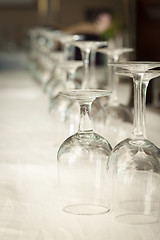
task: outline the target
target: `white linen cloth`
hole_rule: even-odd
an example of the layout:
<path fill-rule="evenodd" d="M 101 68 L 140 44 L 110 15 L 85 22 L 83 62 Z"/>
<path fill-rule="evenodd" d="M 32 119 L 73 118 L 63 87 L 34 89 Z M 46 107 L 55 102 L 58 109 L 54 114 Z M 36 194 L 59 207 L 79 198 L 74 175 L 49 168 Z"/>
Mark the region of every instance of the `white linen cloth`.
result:
<path fill-rule="evenodd" d="M 61 201 L 58 184 L 56 155 L 58 146 L 55 145 L 55 141 L 58 136 L 58 132 L 56 132 L 51 119 L 48 113 L 48 99 L 40 87 L 31 78 L 28 72 L 22 69 L 20 70 L 4 71 L 0 72 L 0 239 L 7 240 L 21 239 L 34 240 L 65 240 L 77 240 L 81 239 L 96 240 L 160 240 L 160 221 L 153 224 L 145 225 L 129 225 L 116 222 L 114 218 L 114 213 L 111 212 L 103 215 L 95 216 L 76 216 L 63 212 L 61 208 Z M 154 143 L 160 146 L 159 139 L 159 129 L 160 115 L 152 112 L 147 112 L 147 116 L 148 136 Z M 59 136 L 59 140 L 63 142 L 63 136 Z"/>

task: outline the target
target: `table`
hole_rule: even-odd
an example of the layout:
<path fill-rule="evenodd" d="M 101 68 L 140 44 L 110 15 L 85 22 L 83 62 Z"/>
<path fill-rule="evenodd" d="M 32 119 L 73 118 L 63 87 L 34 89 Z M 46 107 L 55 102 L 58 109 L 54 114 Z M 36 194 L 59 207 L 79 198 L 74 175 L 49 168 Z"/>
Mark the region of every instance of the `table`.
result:
<path fill-rule="evenodd" d="M 7 239 L 48 240 L 53 239 L 57 240 L 66 239 L 77 240 L 81 239 L 96 240 L 104 239 L 109 240 L 160 240 L 160 221 L 149 225 L 128 225 L 119 223 L 114 220 L 114 213 L 110 212 L 106 214 L 97 216 L 76 216 L 63 212 L 61 208 L 61 201 L 58 184 L 56 154 L 58 146 L 54 143 L 58 136 L 48 111 L 48 98 L 42 91 L 39 85 L 33 81 L 27 70 L 20 68 L 2 71 L 0 73 L 0 197 L 0 235 L 3 240 Z M 147 111 L 148 121 L 147 120 L 149 138 L 156 144 L 160 146 L 159 139 L 159 128 L 160 115 L 151 111 Z M 17 234 L 15 227 L 21 233 L 20 237 L 11 238 Z M 6 237 L 3 231 L 6 231 Z"/>

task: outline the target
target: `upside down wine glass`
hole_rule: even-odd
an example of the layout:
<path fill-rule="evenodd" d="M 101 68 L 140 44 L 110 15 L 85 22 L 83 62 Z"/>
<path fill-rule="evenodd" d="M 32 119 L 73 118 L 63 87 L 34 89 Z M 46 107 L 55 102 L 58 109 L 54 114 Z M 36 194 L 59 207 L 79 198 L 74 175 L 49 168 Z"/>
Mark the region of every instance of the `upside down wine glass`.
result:
<path fill-rule="evenodd" d="M 88 80 L 90 79 L 89 76 L 89 69 L 91 53 L 95 52 L 98 48 L 103 47 L 107 45 L 107 42 L 105 41 L 73 41 L 72 44 L 73 45 L 79 48 L 81 52 L 83 62 L 84 70 L 84 74 L 82 86 L 82 89 L 88 88 L 89 86 Z"/>
<path fill-rule="evenodd" d="M 58 57 L 54 56 L 56 57 L 53 56 L 56 55 L 59 57 L 56 65 L 54 70 L 53 71 L 51 78 L 49 78 L 45 85 L 47 86 L 47 92 L 49 92 L 49 97 L 51 97 L 57 95 L 60 90 L 57 93 L 57 84 L 59 89 L 59 86 L 60 88 L 62 82 L 61 79 L 61 77 L 63 81 L 63 72 L 61 68 L 59 68 L 59 63 L 60 65 L 62 61 L 66 61 L 70 59 L 73 59 L 74 51 L 73 45 L 72 47 L 70 43 L 70 42 L 80 40 L 78 39 L 83 39 L 83 36 L 81 35 L 70 35 L 63 33 L 60 34 L 56 37 L 51 34 L 50 41 L 52 40 L 52 41 L 61 45 L 62 49 L 62 51 L 60 51 L 59 52 L 58 56 L 57 53 L 54 51 L 49 54 L 52 62 L 54 60 Z M 56 78 L 56 76 L 58 72 L 58 76 Z M 63 85 L 61 88 L 62 91 L 63 87 Z M 60 52 L 62 53 L 61 55 Z"/>
<path fill-rule="evenodd" d="M 133 121 L 133 115 L 131 109 L 125 105 L 119 103 L 117 91 L 118 80 L 115 74 L 116 70 L 116 66 L 115 65 L 113 66 L 109 66 L 109 83 L 112 93 L 109 98 L 109 99 L 108 103 L 104 105 L 104 109 L 106 114 L 105 127 L 105 132 L 103 128 L 103 136 L 108 138 L 112 146 L 114 146 L 127 137 L 131 133 Z M 99 49 L 98 52 L 105 54 L 108 58 L 108 62 L 118 62 L 120 58 L 120 56 L 126 53 L 132 52 L 134 50 L 131 48 L 102 48 L 104 49 Z"/>
<path fill-rule="evenodd" d="M 105 41 L 74 41 L 70 44 L 79 48 L 81 52 L 83 64 L 83 80 L 81 85 L 81 89 L 93 88 L 93 84 L 91 87 L 90 80 L 91 80 L 90 75 L 89 69 L 91 58 L 91 54 L 95 52 L 99 48 L 107 45 L 107 42 Z M 92 109 L 91 114 L 93 117 L 93 124 L 94 128 L 98 133 L 102 132 L 101 129 L 104 125 L 105 115 L 103 107 L 101 105 L 97 99 L 96 99 L 92 105 Z M 74 113 L 78 113 L 78 109 L 76 103 L 73 103 L 67 111 L 66 118 L 66 120 L 70 122 L 70 115 L 73 115 L 73 111 Z M 74 132 L 75 132 L 78 122 L 74 121 L 75 123 L 72 128 Z M 93 69 L 93 65 L 92 63 L 92 67 Z M 98 115 L 97 113 L 98 111 Z"/>
<path fill-rule="evenodd" d="M 160 62 L 128 62 L 122 63 L 112 63 L 117 66 L 129 70 L 133 78 L 134 86 L 134 130 L 130 138 L 128 138 L 118 144 L 113 150 L 109 158 L 109 163 L 107 166 L 107 170 L 111 175 L 113 181 L 112 208 L 115 212 L 116 220 L 123 223 L 134 224 L 149 224 L 157 221 L 160 212 L 160 149 L 146 138 L 144 131 L 145 127 L 144 128 L 143 106 L 145 94 L 144 88 L 142 88 L 142 83 L 146 70 L 160 66 Z"/>
<path fill-rule="evenodd" d="M 108 204 L 108 193 L 106 185 L 106 166 L 111 149 L 110 144 L 104 138 L 97 134 L 92 130 L 91 121 L 91 105 L 95 98 L 109 95 L 109 91 L 103 90 L 96 90 L 86 89 L 84 90 L 66 90 L 60 93 L 61 95 L 69 97 L 78 101 L 80 105 L 80 120 L 78 132 L 68 138 L 63 142 L 58 151 L 57 157 L 58 161 L 58 169 L 60 184 L 62 192 L 63 204 L 63 209 L 65 212 L 80 215 L 90 215 L 103 214 L 108 212 L 110 208 Z"/>
<path fill-rule="evenodd" d="M 65 116 L 68 106 L 74 101 L 69 98 L 68 99 L 65 97 L 59 94 L 58 93 L 59 91 L 69 89 L 74 89 L 75 87 L 75 74 L 78 68 L 82 66 L 83 65 L 82 61 L 78 60 L 65 60 L 60 63 L 59 62 L 59 67 L 64 71 L 66 75 L 66 79 L 61 83 L 61 86 L 59 86 L 59 90 L 56 95 L 50 99 L 50 104 L 49 108 L 50 112 L 54 112 L 55 115 L 54 109 L 57 113 L 59 121 L 60 119 L 63 123 L 65 120 Z M 58 88 L 56 89 L 58 90 Z"/>
<path fill-rule="evenodd" d="M 50 40 L 49 37 L 49 33 L 51 33 L 51 31 L 54 36 L 57 36 L 57 34 L 60 34 L 56 31 L 51 30 L 43 28 L 39 30 L 38 48 L 37 65 L 37 79 L 42 85 L 46 83 L 50 78 L 52 74 L 52 70 L 53 66 L 52 62 L 50 61 L 49 54 L 54 49 L 54 45 L 49 44 Z"/>
<path fill-rule="evenodd" d="M 142 115 L 143 125 L 142 123 L 143 129 L 143 134 L 146 139 L 146 100 L 147 88 L 150 81 L 152 79 L 156 78 L 160 76 L 160 70 L 148 70 L 148 71 L 144 73 L 142 81 L 142 90 L 141 88 L 142 96 Z M 124 71 L 120 71 L 116 72 L 116 74 L 130 77 L 132 78 L 132 74 L 128 71 L 122 70 Z"/>
<path fill-rule="evenodd" d="M 57 131 L 57 136 L 59 136 L 58 142 L 57 140 L 55 144 L 59 146 L 59 141 L 62 141 L 61 137 L 67 137 L 75 133 L 75 129 L 72 124 L 76 125 L 76 124 L 79 120 L 79 115 L 77 115 L 75 111 L 72 115 L 71 113 L 67 122 L 66 119 L 66 114 L 67 110 L 72 103 L 74 102 L 73 99 L 64 97 L 64 96 L 57 93 L 57 95 L 56 95 L 50 99 L 49 104 L 49 112 L 53 121 L 53 123 L 55 127 L 55 131 Z M 74 89 L 75 87 L 75 74 L 78 68 L 82 66 L 82 64 L 83 64 L 81 60 L 65 60 L 60 63 L 60 67 L 62 68 L 66 75 L 66 79 L 61 84 L 58 89 L 58 85 L 57 87 L 57 91 L 59 88 L 59 91 L 70 89 Z M 59 125 L 59 128 L 56 127 Z"/>
<path fill-rule="evenodd" d="M 45 43 L 45 39 L 41 36 L 41 32 L 45 30 L 42 28 L 34 28 L 29 31 L 30 40 L 30 44 L 31 50 L 29 56 L 29 70 L 31 73 L 33 77 L 36 81 L 39 81 L 39 74 L 38 70 L 39 66 L 39 57 L 41 50 L 41 49 Z"/>
<path fill-rule="evenodd" d="M 50 79 L 43 84 L 43 90 L 48 94 L 49 98 L 50 98 L 57 94 L 60 91 L 57 91 L 57 85 L 59 86 L 65 77 L 65 75 L 60 68 L 60 64 L 64 58 L 64 53 L 61 51 L 55 51 L 52 53 L 50 53 L 50 58 L 52 62 L 52 74 L 50 78 Z M 59 78 L 59 82 L 58 80 Z"/>

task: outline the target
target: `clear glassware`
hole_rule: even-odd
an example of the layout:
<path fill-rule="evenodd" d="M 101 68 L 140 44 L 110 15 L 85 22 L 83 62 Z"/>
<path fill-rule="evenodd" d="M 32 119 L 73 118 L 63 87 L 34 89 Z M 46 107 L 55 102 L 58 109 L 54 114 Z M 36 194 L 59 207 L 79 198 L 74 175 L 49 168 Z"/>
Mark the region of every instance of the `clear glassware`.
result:
<path fill-rule="evenodd" d="M 76 87 L 75 79 L 75 75 L 78 68 L 82 67 L 83 63 L 81 60 L 63 60 L 59 62 L 59 68 L 64 71 L 65 75 L 65 78 L 61 80 L 61 83 L 59 87 L 59 90 L 57 93 L 57 88 L 56 90 L 56 94 L 53 95 L 53 97 L 50 96 L 51 101 L 54 101 L 54 98 L 60 95 L 58 93 L 60 91 L 64 89 L 72 89 Z M 56 88 L 58 87 L 58 82 L 56 87 L 55 85 Z"/>
<path fill-rule="evenodd" d="M 64 53 L 61 51 L 53 51 L 53 53 L 50 53 L 50 58 L 52 62 L 52 72 L 51 76 L 43 85 L 43 91 L 48 94 L 49 98 L 53 97 L 54 96 L 61 90 L 58 89 L 57 91 L 57 86 L 61 85 L 61 80 L 62 82 L 64 78 L 65 80 L 65 75 L 61 68 L 60 67 L 60 63 L 63 61 L 64 57 Z"/>
<path fill-rule="evenodd" d="M 79 48 L 81 52 L 83 63 L 83 78 L 81 86 L 81 89 L 92 88 L 96 85 L 97 85 L 97 83 L 93 84 L 93 81 L 90 81 L 93 76 L 94 72 L 93 68 L 95 68 L 95 53 L 98 48 L 103 47 L 107 45 L 107 41 L 74 41 L 70 44 Z M 92 106 L 92 110 L 91 114 L 93 117 L 93 127 L 98 133 L 102 132 L 102 127 L 103 129 L 105 119 L 105 115 L 104 110 L 99 101 L 97 99 L 93 102 Z M 73 124 L 73 121 L 70 121 L 70 115 L 73 115 L 77 108 L 77 104 L 73 103 L 67 111 L 66 116 L 67 121 L 72 122 L 72 128 L 73 132 L 75 132 L 77 124 L 77 120 L 75 120 L 75 124 Z M 89 66 L 91 65 L 92 70 L 90 73 L 89 69 Z"/>
<path fill-rule="evenodd" d="M 109 143 L 104 138 L 97 134 L 92 130 L 91 121 L 91 105 L 94 99 L 98 97 L 103 96 L 109 95 L 109 91 L 97 90 L 86 89 L 84 90 L 67 90 L 60 93 L 61 95 L 69 97 L 78 100 L 80 107 L 80 120 L 78 132 L 68 138 L 63 142 L 58 151 L 57 157 L 58 163 L 58 171 L 63 201 L 63 209 L 65 212 L 80 215 L 93 215 L 107 213 L 110 208 L 108 204 L 108 192 L 106 182 L 107 178 L 106 173 L 106 164 L 108 160 L 108 157 L 111 151 L 111 147 Z"/>
<path fill-rule="evenodd" d="M 83 79 L 82 88 L 83 89 L 91 87 L 90 85 L 89 87 L 89 82 L 88 82 L 90 78 L 89 75 L 89 67 L 90 63 L 91 53 L 95 52 L 98 48 L 103 47 L 104 47 L 108 44 L 107 43 L 106 41 L 73 41 L 71 44 L 79 48 L 81 52 L 83 62 L 84 66 L 84 75 Z"/>
<path fill-rule="evenodd" d="M 90 69 L 89 80 L 89 84 L 91 88 L 100 88 L 100 85 L 98 81 L 97 81 L 96 66 L 96 54 L 97 54 L 96 50 L 95 50 L 91 52 L 90 57 Z"/>
<path fill-rule="evenodd" d="M 36 42 L 37 46 L 36 45 L 37 57 L 37 61 L 35 74 L 35 78 L 37 81 L 38 82 L 42 84 L 48 80 L 50 78 L 52 70 L 52 64 L 49 59 L 49 55 L 48 52 L 49 52 L 48 45 L 48 41 L 49 41 L 48 37 L 48 33 L 50 30 L 46 28 L 40 28 L 38 31 Z"/>
<path fill-rule="evenodd" d="M 105 132 L 103 129 L 103 136 L 108 138 L 110 142 L 113 147 L 117 144 L 124 139 L 129 136 L 132 130 L 133 118 L 132 110 L 126 105 L 121 104 L 118 99 L 117 89 L 118 87 L 118 80 L 116 75 L 115 74 L 116 70 L 116 66 L 108 66 L 109 68 L 109 82 L 110 88 L 112 92 L 107 103 L 104 104 L 104 110 L 106 114 L 105 125 Z M 106 55 L 107 55 L 108 60 L 108 64 L 110 62 L 118 62 L 120 58 L 120 56 L 126 53 L 132 52 L 134 50 L 131 48 L 102 48 L 104 49 L 100 49 L 97 51 Z"/>
<path fill-rule="evenodd" d="M 58 129 L 62 131 L 63 137 L 67 137 L 75 133 L 75 128 L 73 128 L 73 123 L 75 127 L 76 125 L 77 127 L 77 122 L 79 122 L 79 115 L 76 107 L 74 114 L 69 114 L 67 120 L 66 117 L 67 111 L 74 101 L 70 98 L 67 98 L 57 93 L 57 95 L 56 95 L 50 99 L 49 106 L 49 111 L 55 125 L 56 126 L 61 124 L 61 128 Z M 57 85 L 57 90 L 62 91 L 62 90 L 71 89 L 75 89 L 75 76 L 77 69 L 83 65 L 83 62 L 80 60 L 65 60 L 60 63 L 60 67 L 62 68 L 66 75 L 66 79 L 60 84 L 59 89 Z"/>
<path fill-rule="evenodd" d="M 63 33 L 63 35 L 62 35 L 56 39 L 61 43 L 63 51 L 64 51 L 64 58 L 65 60 L 69 59 L 73 59 L 74 57 L 73 58 L 74 52 L 74 48 L 71 48 L 72 44 L 71 45 L 72 41 L 78 41 L 84 39 L 84 36 L 82 35 L 73 34 L 69 34 Z"/>
<path fill-rule="evenodd" d="M 131 136 L 115 146 L 109 158 L 109 163 L 107 166 L 107 170 L 111 175 L 113 181 L 112 204 L 112 208 L 115 212 L 116 220 L 123 223 L 134 224 L 149 224 L 157 221 L 160 213 L 160 150 L 151 142 L 145 137 L 145 125 L 144 108 L 146 88 L 149 77 L 143 79 L 146 71 L 153 68 L 160 66 L 160 62 L 132 62 L 111 63 L 129 71 L 133 78 L 134 86 L 134 130 Z"/>
<path fill-rule="evenodd" d="M 44 29 L 46 30 L 42 32 L 43 37 L 45 41 L 44 42 L 43 48 L 41 50 L 41 55 L 39 56 L 39 60 L 41 63 L 39 75 L 39 78 L 43 89 L 51 78 L 53 74 L 55 67 L 54 63 L 55 63 L 52 58 L 52 53 L 55 53 L 58 47 L 56 43 L 57 38 L 62 35 L 62 32 L 58 30 L 56 30 Z M 55 58 L 54 59 L 55 61 Z"/>
<path fill-rule="evenodd" d="M 148 71 L 144 73 L 142 81 L 142 112 L 143 112 L 142 116 L 143 120 L 143 125 L 142 123 L 144 130 L 143 128 L 143 133 L 146 138 L 146 98 L 147 88 L 150 81 L 152 79 L 156 78 L 160 76 L 160 70 L 148 70 Z M 132 78 L 132 74 L 128 71 L 123 70 L 121 71 L 117 71 L 116 74 L 124 76 L 127 76 Z"/>
<path fill-rule="evenodd" d="M 37 27 L 35 28 L 30 29 L 29 33 L 30 43 L 29 60 L 28 68 L 33 78 L 37 81 L 39 81 L 38 75 L 37 71 L 39 63 L 39 54 L 41 47 L 44 43 L 45 42 L 43 38 L 41 38 L 41 34 L 40 33 L 45 29 Z"/>
<path fill-rule="evenodd" d="M 67 60 L 73 60 L 74 58 L 74 52 L 75 48 L 71 45 L 72 40 L 76 41 L 80 39 L 83 39 L 83 35 L 71 35 L 64 33 L 60 33 L 62 34 L 56 37 L 56 38 L 53 36 L 54 41 L 60 44 L 62 49 L 60 52 L 63 54 L 61 56 L 57 52 L 55 56 L 55 52 L 54 50 L 52 55 L 52 53 L 50 53 L 50 57 L 53 62 L 55 63 L 55 67 L 52 72 L 53 72 L 51 78 L 49 79 L 48 80 L 46 84 L 45 89 L 47 88 L 46 92 L 48 93 L 50 98 L 51 98 L 57 95 L 60 90 L 63 90 L 63 83 L 65 78 L 64 76 L 64 72 L 61 66 L 62 66 L 62 63 Z M 57 57 L 57 56 L 61 57 L 60 58 L 59 57 L 57 62 Z M 59 66 L 60 64 L 60 68 Z"/>

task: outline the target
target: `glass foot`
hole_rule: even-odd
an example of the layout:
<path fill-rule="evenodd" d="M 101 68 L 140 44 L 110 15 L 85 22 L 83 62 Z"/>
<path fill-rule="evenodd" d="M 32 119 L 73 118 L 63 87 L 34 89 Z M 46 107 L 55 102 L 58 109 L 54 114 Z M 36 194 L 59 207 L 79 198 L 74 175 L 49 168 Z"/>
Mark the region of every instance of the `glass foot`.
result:
<path fill-rule="evenodd" d="M 159 211 L 160 207 L 160 202 L 154 201 L 145 201 L 147 202 L 139 201 L 127 201 L 129 202 L 124 202 L 120 203 L 121 208 L 129 212 L 127 213 L 116 216 L 116 221 L 123 223 L 135 225 L 151 224 L 157 222 L 158 220 L 157 211 Z"/>
<path fill-rule="evenodd" d="M 104 214 L 110 211 L 111 210 L 107 208 L 102 206 L 97 205 L 83 204 L 74 204 L 76 205 L 72 205 L 66 206 L 63 210 L 68 213 L 78 215 L 95 215 Z"/>

